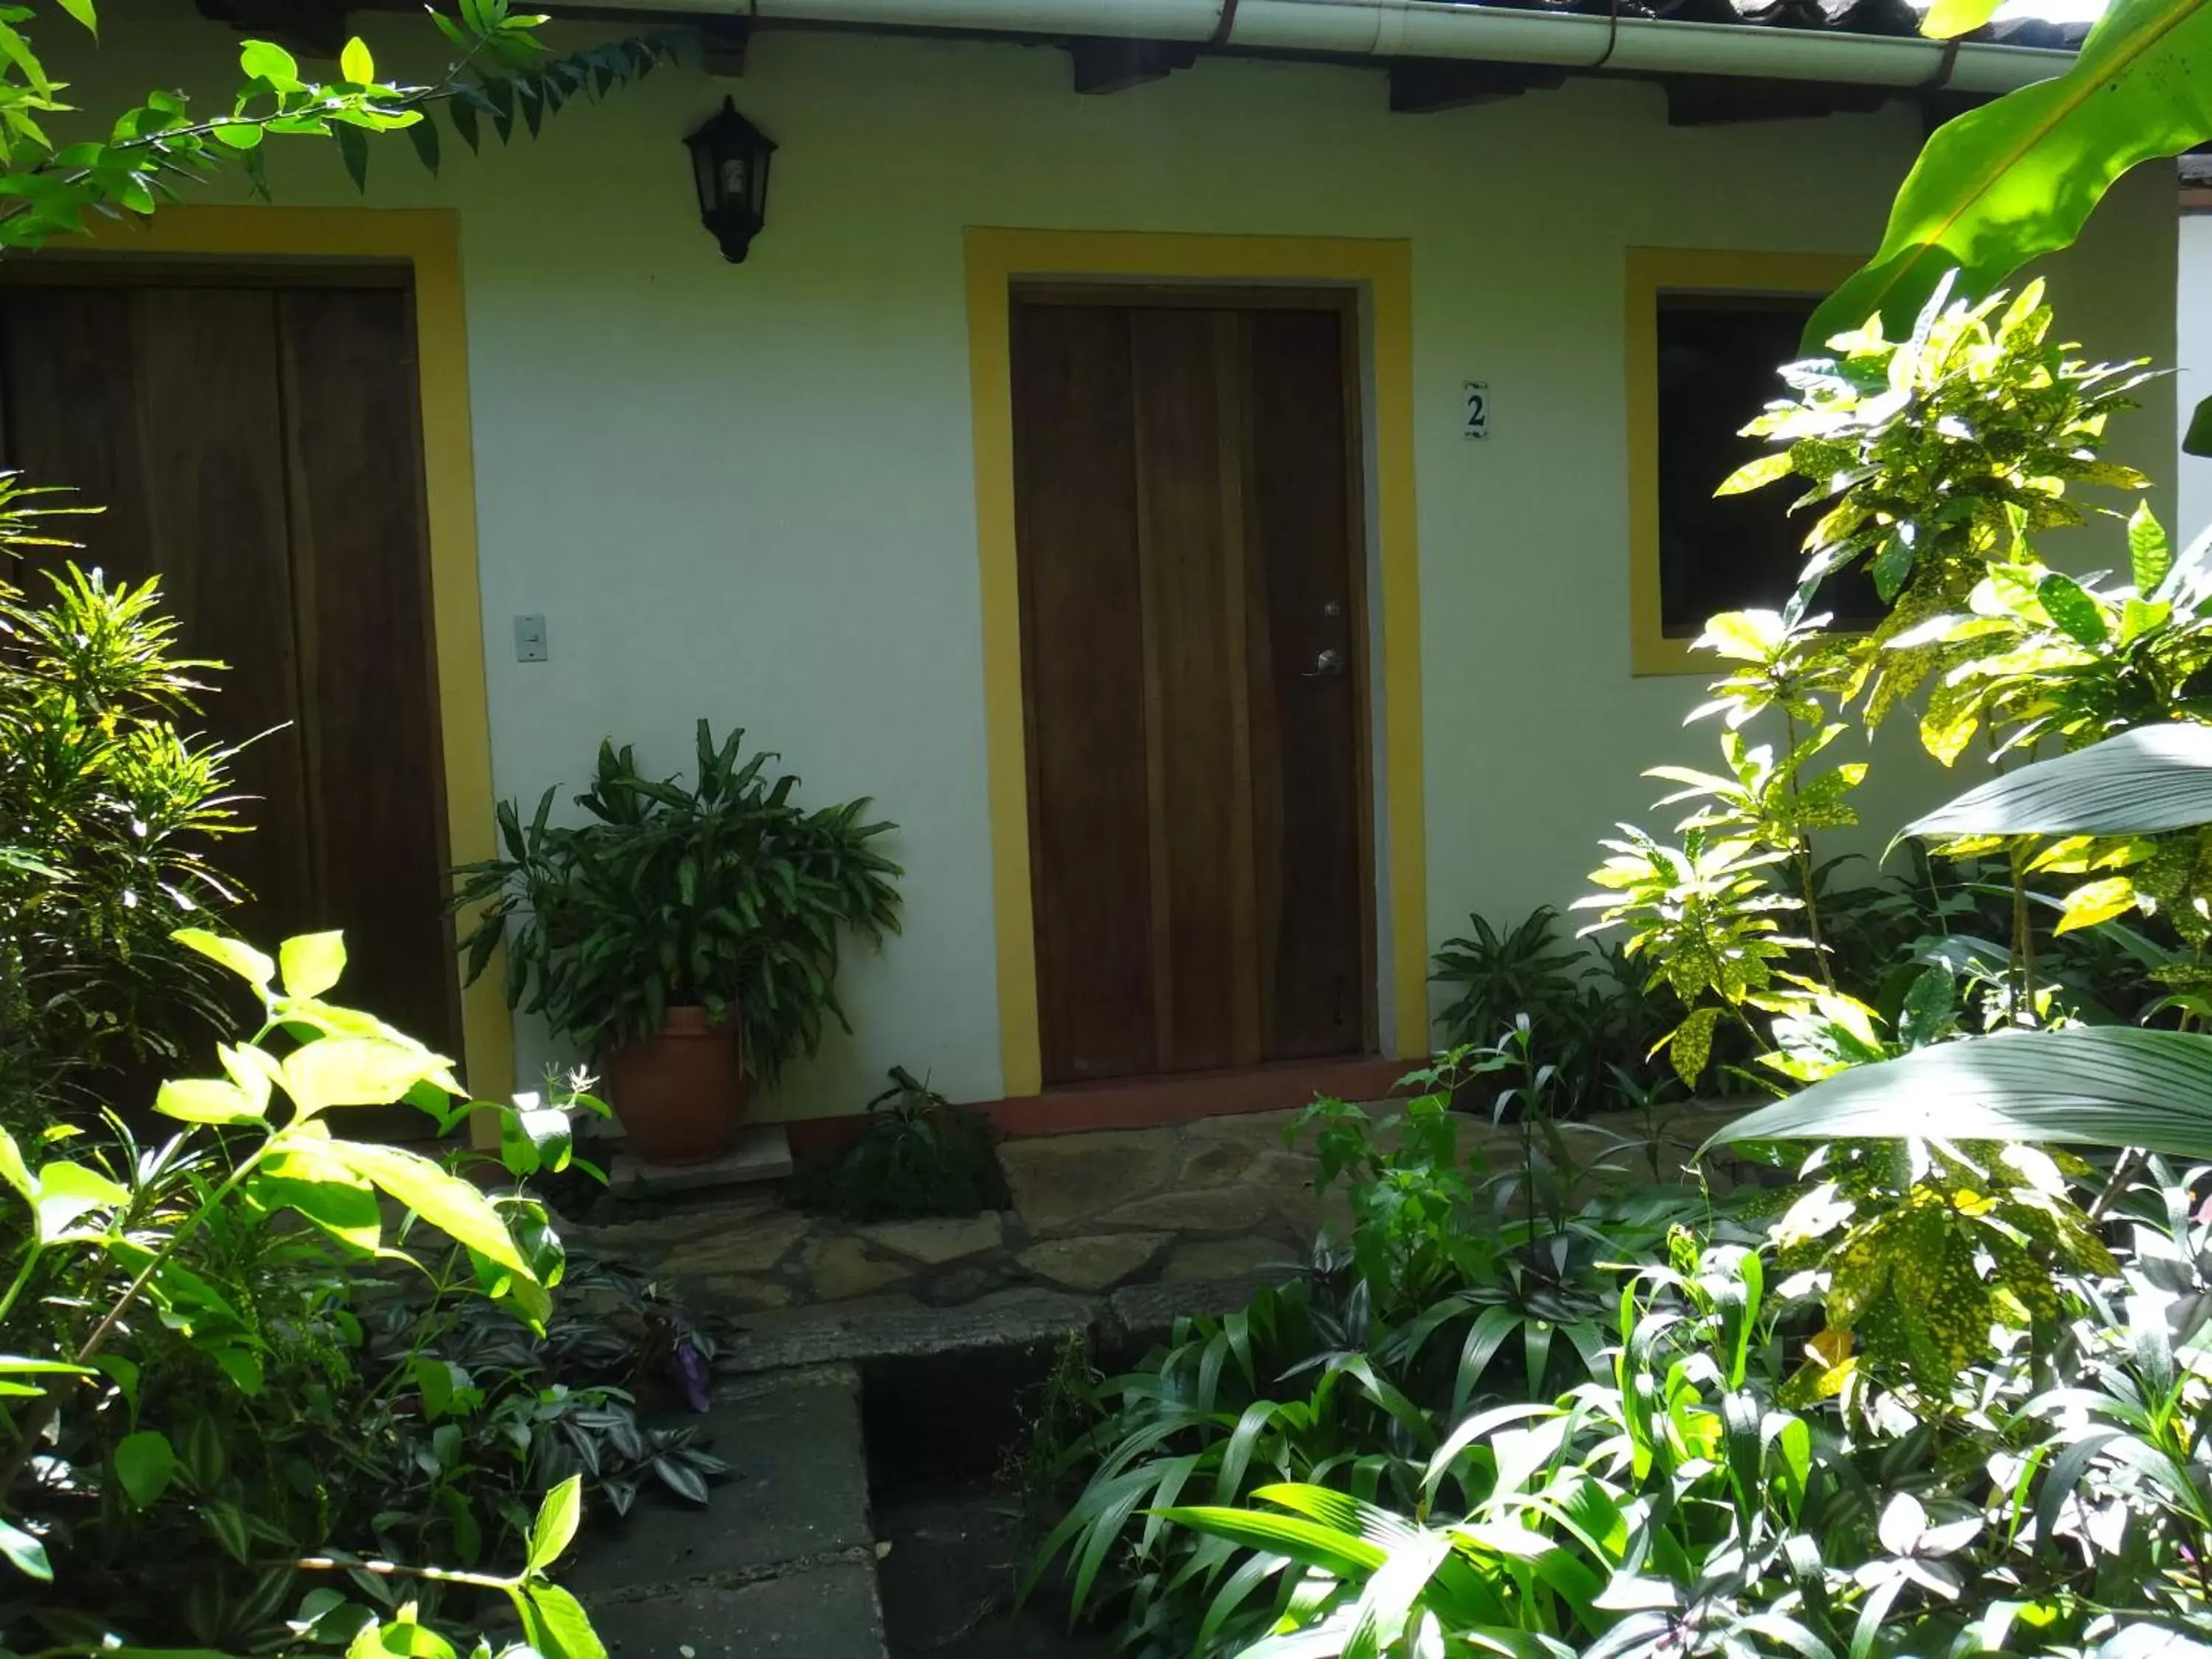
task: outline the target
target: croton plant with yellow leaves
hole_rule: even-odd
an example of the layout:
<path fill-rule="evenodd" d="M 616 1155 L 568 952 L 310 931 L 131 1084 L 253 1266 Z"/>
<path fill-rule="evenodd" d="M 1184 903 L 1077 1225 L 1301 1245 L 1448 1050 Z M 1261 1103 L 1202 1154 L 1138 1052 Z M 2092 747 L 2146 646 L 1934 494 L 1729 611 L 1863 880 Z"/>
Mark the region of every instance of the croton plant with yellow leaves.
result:
<path fill-rule="evenodd" d="M 1834 342 L 1837 355 L 1784 369 L 1791 392 L 1746 429 L 1776 446 L 1721 486 L 1729 494 L 1799 481 L 1811 522 L 1803 580 L 1784 609 L 1715 617 L 1699 641 L 1729 665 L 1692 719 L 1719 719 L 1722 769 L 1655 768 L 1686 811 L 1667 836 L 1624 826 L 1585 901 L 1687 1011 L 1661 1045 L 1686 1083 L 1699 1081 L 1721 1026 L 1736 1027 L 1784 1100 L 1733 1125 L 1729 1139 L 1819 1139 L 1775 1239 L 1783 1263 L 1821 1274 L 1830 1328 L 1809 1348 L 1801 1388 L 1818 1395 L 1845 1389 L 1860 1366 L 1930 1385 L 1982 1357 L 2008 1326 L 2056 1340 L 2052 1273 L 2112 1271 L 2062 1144 L 2079 1141 L 2190 1157 L 2212 1154 L 2212 1040 L 2197 1031 L 2212 1008 L 2212 537 L 2179 550 L 2139 496 L 2148 480 L 2101 456 L 2109 422 L 2150 376 L 2142 364 L 2094 364 L 2055 336 L 2039 284 L 1970 305 L 1940 292 L 1906 339 L 1886 338 L 1878 320 Z M 1815 839 L 1859 822 L 1851 801 L 1869 763 L 1832 757 L 1852 725 L 1871 732 L 1912 714 L 1922 748 L 1947 767 L 1994 775 L 1903 831 L 1966 885 L 2006 895 L 2009 939 L 1945 939 L 1935 917 L 1917 972 L 1882 991 L 1838 983 L 1822 929 Z M 2037 960 L 2059 936 L 2100 927 L 2121 934 L 2168 994 L 2154 1028 L 2089 1024 Z M 1865 633 L 1838 632 L 1819 609 L 1825 582 L 1863 565 L 1888 611 Z M 2045 554 L 2094 557 L 2101 533 L 2119 568 L 2090 574 L 2057 569 Z"/>

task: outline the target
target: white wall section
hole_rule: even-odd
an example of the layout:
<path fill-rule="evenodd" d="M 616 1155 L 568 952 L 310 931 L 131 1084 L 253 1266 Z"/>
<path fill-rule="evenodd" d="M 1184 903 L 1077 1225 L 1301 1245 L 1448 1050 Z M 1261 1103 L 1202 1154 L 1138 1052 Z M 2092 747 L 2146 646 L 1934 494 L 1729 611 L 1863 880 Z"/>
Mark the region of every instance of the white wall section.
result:
<path fill-rule="evenodd" d="M 2198 402 L 2212 398 L 2212 212 L 2183 214 L 2179 226 L 2176 356 L 2178 420 L 2183 431 Z M 2179 459 L 2179 525 L 2169 527 L 2184 541 L 2212 530 L 2212 458 L 2181 455 Z"/>

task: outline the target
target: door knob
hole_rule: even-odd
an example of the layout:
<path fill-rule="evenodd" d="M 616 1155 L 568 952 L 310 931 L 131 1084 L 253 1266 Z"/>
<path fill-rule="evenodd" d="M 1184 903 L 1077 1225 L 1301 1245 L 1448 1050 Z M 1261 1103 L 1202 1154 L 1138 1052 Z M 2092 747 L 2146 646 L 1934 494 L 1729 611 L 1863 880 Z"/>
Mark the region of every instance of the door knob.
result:
<path fill-rule="evenodd" d="M 1345 665 L 1342 653 L 1333 648 L 1319 651 L 1312 668 L 1304 672 L 1303 678 L 1331 678 L 1341 674 Z"/>

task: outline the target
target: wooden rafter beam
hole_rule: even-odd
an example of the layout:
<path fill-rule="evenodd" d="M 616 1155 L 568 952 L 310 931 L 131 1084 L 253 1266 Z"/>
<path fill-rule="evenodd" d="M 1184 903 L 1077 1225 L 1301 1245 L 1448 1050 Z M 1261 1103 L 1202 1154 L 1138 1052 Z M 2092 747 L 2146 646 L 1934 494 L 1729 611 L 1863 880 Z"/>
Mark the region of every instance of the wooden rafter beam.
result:
<path fill-rule="evenodd" d="M 696 25 L 701 41 L 702 67 L 710 76 L 738 77 L 745 74 L 747 52 L 752 30 L 744 19 L 709 16 L 700 17 Z"/>
<path fill-rule="evenodd" d="M 349 33 L 345 0 L 195 0 L 198 11 L 204 17 L 271 40 L 305 58 L 336 59 L 341 54 Z"/>
<path fill-rule="evenodd" d="M 1078 37 L 1067 41 L 1073 91 L 1085 95 L 1103 95 L 1166 77 L 1170 72 L 1190 67 L 1196 60 L 1199 47 L 1191 43 L 1170 43 L 1107 38 Z"/>
<path fill-rule="evenodd" d="M 1669 125 L 1684 127 L 1820 118 L 1837 113 L 1873 112 L 1900 94 L 1899 89 L 1874 85 L 1745 79 L 1705 76 L 1670 76 L 1665 82 Z"/>
<path fill-rule="evenodd" d="M 1516 97 L 1530 90 L 1551 90 L 1564 86 L 1567 71 L 1563 67 L 1484 62 L 1454 62 L 1413 59 L 1393 62 L 1389 68 L 1389 107 L 1394 113 L 1412 114 L 1437 112 Z"/>

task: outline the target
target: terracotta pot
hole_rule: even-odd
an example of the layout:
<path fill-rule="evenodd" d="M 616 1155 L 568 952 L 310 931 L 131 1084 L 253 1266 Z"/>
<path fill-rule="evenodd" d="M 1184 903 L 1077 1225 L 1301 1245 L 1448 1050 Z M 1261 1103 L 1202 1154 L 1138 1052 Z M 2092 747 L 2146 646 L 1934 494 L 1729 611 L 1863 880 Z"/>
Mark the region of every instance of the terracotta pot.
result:
<path fill-rule="evenodd" d="M 670 1007 L 659 1033 L 613 1049 L 602 1057 L 611 1105 L 635 1155 L 656 1164 L 683 1164 L 708 1161 L 732 1146 L 750 1092 L 739 1065 L 738 1036 L 729 1024 L 713 1024 L 700 1006 Z"/>

